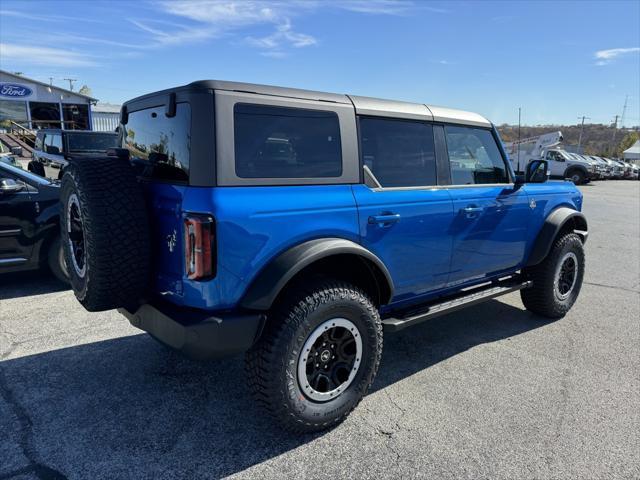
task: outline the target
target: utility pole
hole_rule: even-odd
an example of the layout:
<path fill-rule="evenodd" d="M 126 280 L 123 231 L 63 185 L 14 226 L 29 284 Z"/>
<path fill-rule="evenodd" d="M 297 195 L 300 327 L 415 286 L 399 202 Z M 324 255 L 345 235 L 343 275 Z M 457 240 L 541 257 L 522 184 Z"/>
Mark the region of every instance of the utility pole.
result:
<path fill-rule="evenodd" d="M 590 119 L 590 117 L 587 117 L 583 115 L 583 116 L 577 118 L 579 119 L 581 118 L 581 126 L 577 150 L 578 150 L 578 154 L 581 154 L 582 152 L 581 148 L 581 144 L 583 136 L 584 125 L 585 119 Z"/>
<path fill-rule="evenodd" d="M 64 80 L 69 82 L 69 90 L 72 91 L 73 91 L 73 82 L 77 81 L 77 79 L 68 78 L 64 78 Z"/>
<path fill-rule="evenodd" d="M 619 116 L 615 115 L 614 123 L 613 128 L 613 133 L 610 147 L 610 151 L 613 156 L 615 145 L 615 140 L 617 128 L 617 125 Z"/>
<path fill-rule="evenodd" d="M 517 155 L 517 159 L 518 157 L 517 165 L 517 169 L 516 173 L 520 172 L 520 150 L 521 130 L 521 107 L 519 107 L 518 110 L 518 134 Z"/>
<path fill-rule="evenodd" d="M 50 86 L 53 86 L 53 77 L 49 77 L 50 82 Z"/>
<path fill-rule="evenodd" d="M 626 113 L 628 102 L 629 95 L 627 94 L 625 98 L 625 102 L 623 108 L 620 125 L 621 125 L 622 128 L 624 128 L 624 125 Z"/>

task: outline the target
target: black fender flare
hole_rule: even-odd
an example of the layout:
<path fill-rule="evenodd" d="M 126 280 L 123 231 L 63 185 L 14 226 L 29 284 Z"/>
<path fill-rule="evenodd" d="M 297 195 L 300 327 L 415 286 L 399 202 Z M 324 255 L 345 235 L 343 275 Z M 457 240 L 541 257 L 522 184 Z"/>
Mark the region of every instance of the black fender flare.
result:
<path fill-rule="evenodd" d="M 280 292 L 293 277 L 307 267 L 320 260 L 337 255 L 356 255 L 378 271 L 371 271 L 374 274 L 387 284 L 382 286 L 381 304 L 388 303 L 393 296 L 394 287 L 391 275 L 382 261 L 374 254 L 362 246 L 352 241 L 339 238 L 324 238 L 304 242 L 289 249 L 280 254 L 258 273 L 245 292 L 240 303 L 243 308 L 254 310 L 268 310 L 271 306 Z"/>
<path fill-rule="evenodd" d="M 580 212 L 568 207 L 561 207 L 552 211 L 546 219 L 536 239 L 525 266 L 533 266 L 539 264 L 548 254 L 558 233 L 563 229 L 568 222 L 573 222 L 573 231 L 579 234 L 584 244 L 588 236 L 588 227 L 586 217 Z"/>

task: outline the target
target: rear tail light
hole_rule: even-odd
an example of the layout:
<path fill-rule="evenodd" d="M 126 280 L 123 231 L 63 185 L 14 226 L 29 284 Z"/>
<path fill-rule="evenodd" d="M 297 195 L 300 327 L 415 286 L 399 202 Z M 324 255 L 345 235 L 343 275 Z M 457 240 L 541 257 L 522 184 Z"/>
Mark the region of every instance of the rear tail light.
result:
<path fill-rule="evenodd" d="M 187 277 L 192 280 L 204 279 L 215 275 L 215 224 L 213 218 L 206 216 L 190 216 L 185 218 L 184 226 L 185 236 L 185 261 Z"/>

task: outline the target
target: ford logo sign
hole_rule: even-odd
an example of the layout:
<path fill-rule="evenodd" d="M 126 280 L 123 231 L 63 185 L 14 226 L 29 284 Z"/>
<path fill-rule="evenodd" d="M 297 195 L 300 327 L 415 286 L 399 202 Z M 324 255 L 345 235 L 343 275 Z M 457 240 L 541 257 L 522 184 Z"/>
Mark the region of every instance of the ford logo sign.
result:
<path fill-rule="evenodd" d="M 32 90 L 24 85 L 8 83 L 0 83 L 0 96 L 13 98 L 20 97 L 27 97 L 32 94 Z"/>

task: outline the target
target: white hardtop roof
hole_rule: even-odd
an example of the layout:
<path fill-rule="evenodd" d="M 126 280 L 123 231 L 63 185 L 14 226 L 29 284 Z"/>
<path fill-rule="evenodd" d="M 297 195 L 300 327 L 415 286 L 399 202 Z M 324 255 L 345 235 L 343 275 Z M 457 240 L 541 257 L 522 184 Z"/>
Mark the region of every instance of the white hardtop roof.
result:
<path fill-rule="evenodd" d="M 417 103 L 382 99 L 343 94 L 339 94 L 283 87 L 237 82 L 214 80 L 201 80 L 178 88 L 155 93 L 150 96 L 180 89 L 200 88 L 218 90 L 234 91 L 259 94 L 345 104 L 353 104 L 358 114 L 413 119 L 487 127 L 491 127 L 491 122 L 481 115 L 471 112 L 449 108 Z"/>

